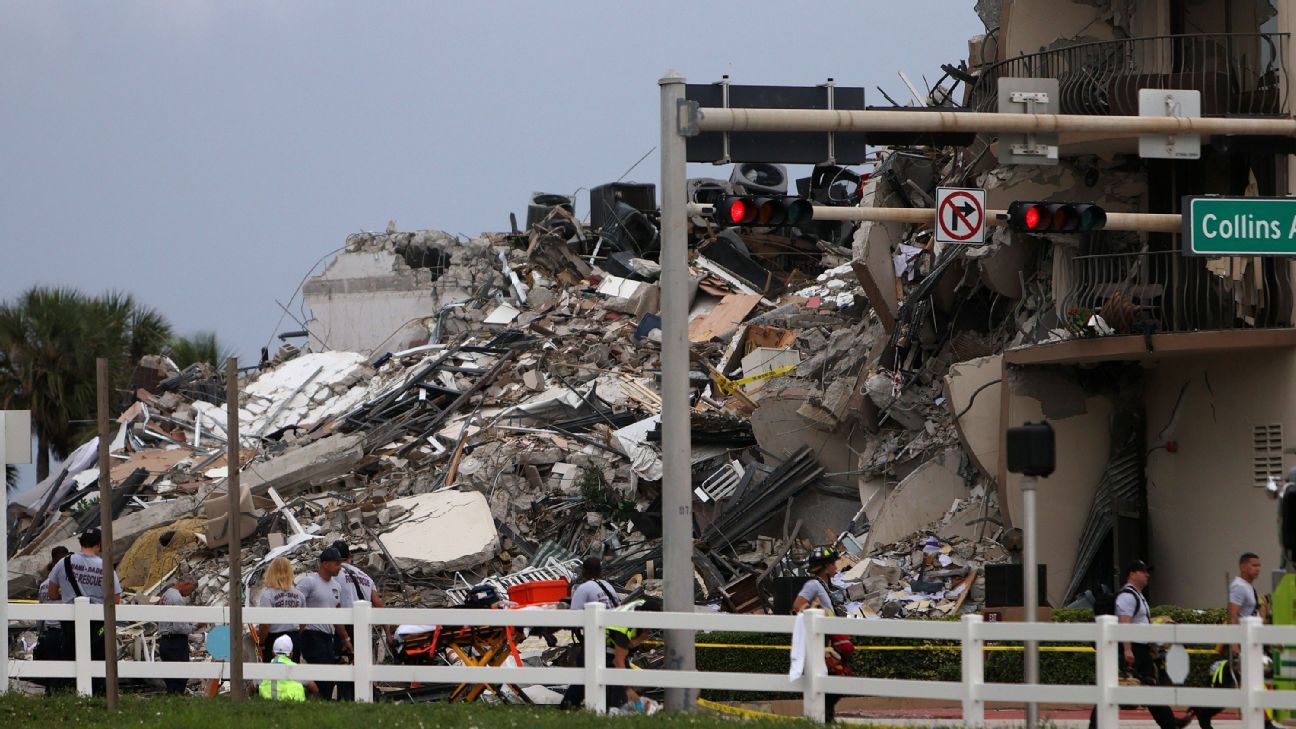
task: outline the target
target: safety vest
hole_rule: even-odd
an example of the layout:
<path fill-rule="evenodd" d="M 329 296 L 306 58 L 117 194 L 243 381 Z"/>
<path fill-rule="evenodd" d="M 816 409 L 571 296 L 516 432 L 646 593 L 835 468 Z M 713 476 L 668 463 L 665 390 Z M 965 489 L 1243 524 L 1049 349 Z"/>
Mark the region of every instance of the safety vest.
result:
<path fill-rule="evenodd" d="M 627 639 L 632 641 L 640 632 L 639 628 L 617 627 L 610 626 L 605 628 L 606 648 L 608 654 L 613 654 L 615 645 L 612 639 L 612 634 L 616 633 L 624 635 Z M 640 600 L 631 602 L 613 609 L 614 612 L 631 612 L 644 602 Z"/>
<path fill-rule="evenodd" d="M 627 639 L 632 640 L 638 635 L 640 629 L 636 628 L 618 627 L 607 627 L 605 630 L 607 634 L 606 638 L 609 649 L 615 647 L 611 635 L 611 634 L 616 633 L 625 635 Z"/>
<path fill-rule="evenodd" d="M 265 699 L 274 699 L 288 701 L 306 701 L 305 687 L 301 682 L 289 679 L 266 679 L 261 682 L 259 689 L 260 696 Z M 290 658 L 277 654 L 271 663 L 290 665 L 296 665 Z"/>

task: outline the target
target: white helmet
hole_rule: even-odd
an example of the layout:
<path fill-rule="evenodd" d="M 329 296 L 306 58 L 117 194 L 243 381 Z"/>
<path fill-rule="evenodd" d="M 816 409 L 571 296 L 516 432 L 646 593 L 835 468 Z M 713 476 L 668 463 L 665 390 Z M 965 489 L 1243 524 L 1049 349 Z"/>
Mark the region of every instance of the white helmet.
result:
<path fill-rule="evenodd" d="M 291 655 L 294 648 L 293 639 L 288 635 L 282 635 L 273 642 L 273 652 L 277 655 Z"/>

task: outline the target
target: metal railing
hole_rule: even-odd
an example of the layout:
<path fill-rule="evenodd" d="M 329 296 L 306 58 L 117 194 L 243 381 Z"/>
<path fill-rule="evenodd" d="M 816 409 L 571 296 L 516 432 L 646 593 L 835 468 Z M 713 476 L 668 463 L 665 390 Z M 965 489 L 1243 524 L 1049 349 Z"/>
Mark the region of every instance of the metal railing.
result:
<path fill-rule="evenodd" d="M 1285 63 L 1288 34 L 1270 33 L 1224 33 L 1156 36 L 1083 43 L 1006 59 L 984 68 L 969 91 L 966 106 L 979 112 L 996 110 L 998 78 L 1014 77 L 1058 78 L 1061 99 L 1055 113 L 1069 114 L 1137 116 L 1139 89 L 1177 89 L 1201 91 L 1202 116 L 1288 116 L 1288 81 Z"/>
<path fill-rule="evenodd" d="M 1056 247 L 1055 255 L 1066 257 L 1052 284 L 1063 326 L 1076 333 L 1092 333 L 1087 321 L 1094 314 L 1100 315 L 1114 334 L 1202 331 L 1287 326 L 1292 290 L 1285 266 L 1275 266 L 1273 261 L 1256 258 L 1232 258 L 1210 259 L 1183 256 L 1177 251 L 1071 254 L 1068 248 Z"/>
<path fill-rule="evenodd" d="M 282 679 L 356 682 L 356 700 L 373 701 L 375 682 L 584 684 L 586 709 L 607 711 L 605 686 L 614 685 L 794 693 L 802 695 L 804 716 L 821 722 L 825 717 L 825 694 L 937 699 L 959 702 L 964 726 L 984 725 L 986 701 L 1097 704 L 1100 726 L 1117 726 L 1120 704 L 1240 707 L 1245 729 L 1262 729 L 1265 708 L 1296 709 L 1296 691 L 1265 691 L 1263 671 L 1264 646 L 1296 645 L 1296 626 L 1264 626 L 1258 618 L 1244 618 L 1240 625 L 1120 625 L 1114 616 L 1100 616 L 1095 623 L 985 623 L 979 615 L 966 615 L 958 622 L 888 620 L 868 621 L 824 616 L 819 610 L 806 610 L 800 617 L 701 613 L 641 613 L 604 610 L 597 602 L 583 610 L 525 611 L 379 608 L 360 601 L 351 608 L 245 608 L 243 618 L 249 622 L 352 624 L 355 636 L 370 636 L 374 625 L 404 624 L 582 628 L 585 636 L 583 668 L 377 665 L 371 640 L 356 640 L 353 665 L 296 665 L 245 663 L 244 677 L 251 680 Z M 792 645 L 802 645 L 803 669 L 799 675 L 710 671 L 636 670 L 604 667 L 605 630 L 612 625 L 659 630 L 718 631 L 793 634 Z M 951 642 L 961 651 L 961 675 L 958 681 L 887 679 L 829 676 L 824 653 L 825 637 L 832 634 Z M 1240 644 L 1239 688 L 1215 689 L 1176 686 L 1130 687 L 1118 684 L 1119 641 L 1193 645 Z M 1022 641 L 1094 643 L 1096 675 L 1095 685 L 1010 684 L 985 682 L 986 641 Z M 0 687 L 7 688 L 7 678 L 73 678 L 79 694 L 90 694 L 93 679 L 105 676 L 105 662 L 90 660 L 90 624 L 103 618 L 103 608 L 82 597 L 67 605 L 9 605 L 9 620 L 73 620 L 77 636 L 75 661 L 13 661 L 0 668 Z M 118 661 L 120 678 L 194 678 L 228 680 L 229 663 Z M 121 621 L 163 621 L 229 624 L 229 609 L 221 606 L 200 607 L 120 605 L 117 615 Z"/>

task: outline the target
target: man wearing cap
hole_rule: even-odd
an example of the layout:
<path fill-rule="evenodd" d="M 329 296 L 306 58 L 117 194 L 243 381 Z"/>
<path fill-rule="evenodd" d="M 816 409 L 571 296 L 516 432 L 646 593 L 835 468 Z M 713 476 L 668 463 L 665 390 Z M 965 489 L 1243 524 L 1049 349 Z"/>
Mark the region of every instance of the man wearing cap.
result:
<path fill-rule="evenodd" d="M 318 571 L 305 574 L 297 580 L 296 587 L 305 599 L 305 607 L 334 608 L 341 606 L 342 583 L 337 578 L 341 569 L 341 554 L 331 545 L 320 554 Z M 305 663 L 325 665 L 338 663 L 339 655 L 334 643 L 334 634 L 340 635 L 342 651 L 352 651 L 350 637 L 344 624 L 310 624 L 301 626 L 300 641 L 300 653 Z M 317 681 L 321 697 L 327 700 L 333 700 L 334 682 Z"/>
<path fill-rule="evenodd" d="M 1144 594 L 1150 580 L 1150 566 L 1142 560 L 1134 560 L 1126 566 L 1123 576 L 1124 584 L 1115 599 L 1115 613 L 1120 624 L 1147 624 L 1151 622 L 1150 610 Z M 1142 643 L 1122 642 L 1121 646 L 1120 665 L 1122 672 L 1131 673 L 1145 683 L 1157 676 L 1158 672 L 1148 645 Z M 1179 725 L 1170 707 L 1148 705 L 1147 709 L 1161 729 L 1174 729 Z M 1089 725 L 1091 729 L 1096 727 L 1096 706 L 1091 715 Z"/>
<path fill-rule="evenodd" d="M 103 604 L 105 597 L 104 589 L 105 567 L 100 556 L 102 539 L 100 529 L 92 527 L 83 531 L 79 538 L 80 552 L 67 555 L 56 563 L 50 573 L 49 595 L 51 600 L 69 604 L 78 597 L 85 596 L 94 604 Z M 95 661 L 104 661 L 103 621 L 93 621 L 90 625 L 91 643 L 90 647 L 91 659 Z M 75 661 L 76 656 L 76 637 L 73 621 L 63 621 L 63 660 Z M 121 586 L 116 574 L 112 570 L 113 598 L 115 603 L 121 603 Z M 102 695 L 106 693 L 106 683 L 103 678 L 92 679 L 92 686 L 95 694 Z"/>
<path fill-rule="evenodd" d="M 318 693 L 319 688 L 316 682 L 310 681 L 304 683 L 291 679 L 265 679 L 259 685 L 259 695 L 264 699 L 288 701 L 305 701 L 307 692 Z M 269 662 L 273 664 L 288 665 L 295 665 L 291 658 L 294 648 L 294 644 L 290 635 L 281 635 L 273 643 L 274 658 Z"/>
<path fill-rule="evenodd" d="M 344 540 L 337 540 L 331 546 L 338 551 L 341 557 L 339 579 L 342 589 L 340 603 L 341 607 L 350 608 L 358 601 L 367 600 L 375 607 L 385 607 L 374 580 L 362 570 L 351 563 L 351 555 L 349 547 Z M 354 701 L 354 683 L 342 682 L 337 684 L 339 700 Z M 334 643 L 340 656 L 352 652 L 342 648 L 341 641 L 341 634 L 336 634 Z M 389 641 L 392 640 L 392 625 L 382 626 Z M 354 636 L 353 626 L 347 625 L 347 632 L 355 639 L 369 639 L 365 636 Z"/>
<path fill-rule="evenodd" d="M 189 635 L 196 631 L 196 625 L 188 622 L 162 622 L 158 624 L 160 634 L 158 643 L 160 660 L 164 662 L 190 662 Z M 192 576 L 181 576 L 162 595 L 160 604 L 168 606 L 186 606 L 186 600 L 196 588 L 197 582 Z M 164 678 L 167 694 L 184 694 L 188 681 L 187 677 Z"/>

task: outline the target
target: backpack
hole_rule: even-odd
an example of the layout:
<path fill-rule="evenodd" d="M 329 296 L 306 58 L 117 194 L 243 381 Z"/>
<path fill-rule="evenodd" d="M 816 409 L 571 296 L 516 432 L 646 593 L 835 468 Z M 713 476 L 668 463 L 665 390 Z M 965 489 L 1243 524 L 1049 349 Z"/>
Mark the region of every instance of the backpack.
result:
<path fill-rule="evenodd" d="M 1104 584 L 1098 590 L 1093 592 L 1094 600 L 1093 612 L 1095 619 L 1101 615 L 1116 615 L 1116 599 L 1119 594 L 1127 592 L 1131 594 L 1136 594 L 1132 588 L 1124 587 L 1116 593 L 1111 592 Z M 1142 602 L 1136 598 L 1135 618 L 1142 608 Z"/>

